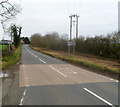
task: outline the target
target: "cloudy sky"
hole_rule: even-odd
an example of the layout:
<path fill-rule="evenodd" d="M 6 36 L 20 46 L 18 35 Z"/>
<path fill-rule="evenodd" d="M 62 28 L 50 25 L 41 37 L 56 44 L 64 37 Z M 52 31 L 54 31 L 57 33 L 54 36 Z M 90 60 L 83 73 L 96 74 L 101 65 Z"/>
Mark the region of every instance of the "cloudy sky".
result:
<path fill-rule="evenodd" d="M 118 27 L 118 1 L 120 0 L 11 0 L 11 2 L 16 2 L 20 3 L 21 7 L 22 7 L 22 11 L 13 22 L 17 23 L 17 25 L 21 25 L 23 27 L 22 31 L 22 35 L 30 37 L 32 35 L 30 34 L 39 33 L 44 34 L 56 31 L 57 32 L 61 34 L 69 34 L 69 15 L 78 13 L 77 14 L 81 17 L 79 17 L 79 35 L 89 36 L 93 36 L 96 34 L 105 34 L 110 33 L 114 31 L 117 31 Z M 3 33 L 4 32 L 0 31 L 0 35 L 3 35 Z M 8 39 L 8 37 L 6 34 L 5 38 Z M 1 25 L 0 27 L 1 29 Z"/>

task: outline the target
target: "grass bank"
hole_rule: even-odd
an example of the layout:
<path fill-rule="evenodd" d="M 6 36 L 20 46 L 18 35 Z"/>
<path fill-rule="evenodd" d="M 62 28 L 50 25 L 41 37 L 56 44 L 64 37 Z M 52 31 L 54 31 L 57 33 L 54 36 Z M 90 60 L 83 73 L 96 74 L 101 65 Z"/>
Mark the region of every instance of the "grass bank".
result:
<path fill-rule="evenodd" d="M 53 57 L 67 61 L 71 63 L 75 64 L 91 69 L 91 70 L 96 72 L 99 71 L 103 73 L 103 74 L 114 75 L 118 75 L 116 76 L 120 75 L 120 63 L 119 63 L 115 61 L 105 59 L 101 59 L 97 57 L 96 57 L 91 56 L 90 58 L 90 54 L 88 57 L 83 55 L 74 55 L 72 54 L 68 55 L 67 53 L 58 51 L 49 50 L 41 48 L 38 48 L 30 46 L 31 48 L 35 50 L 43 53 Z"/>
<path fill-rule="evenodd" d="M 22 46 L 20 45 L 19 47 L 11 52 L 10 53 L 12 54 L 8 55 L 7 57 L 7 55 L 3 57 L 2 58 L 2 69 L 6 69 L 5 68 L 15 64 L 20 60 L 20 58 Z M 8 53 L 9 54 L 9 50 Z"/>

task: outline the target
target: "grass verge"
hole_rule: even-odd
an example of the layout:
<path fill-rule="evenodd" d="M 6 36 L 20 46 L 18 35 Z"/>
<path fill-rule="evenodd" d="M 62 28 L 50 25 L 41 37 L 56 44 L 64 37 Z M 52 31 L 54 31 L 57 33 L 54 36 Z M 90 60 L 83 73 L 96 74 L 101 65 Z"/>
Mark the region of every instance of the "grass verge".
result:
<path fill-rule="evenodd" d="M 50 56 L 60 59 L 67 61 L 74 64 L 80 65 L 84 67 L 89 68 L 92 70 L 99 71 L 101 72 L 102 70 L 102 73 L 106 73 L 112 75 L 110 74 L 114 75 L 118 75 L 116 76 L 120 75 L 120 67 L 119 69 L 120 64 L 119 63 L 107 60 L 104 60 L 103 58 L 103 60 L 95 58 L 94 59 L 92 58 L 88 58 L 84 56 L 74 55 L 72 54 L 68 55 L 67 53 L 56 51 L 50 50 L 39 48 L 34 47 L 30 46 L 31 48 L 35 50 Z"/>
<path fill-rule="evenodd" d="M 13 53 L 9 56 L 2 57 L 2 69 L 4 69 L 15 64 L 20 60 L 21 50 L 22 46 L 20 45 L 17 49 L 13 51 Z"/>

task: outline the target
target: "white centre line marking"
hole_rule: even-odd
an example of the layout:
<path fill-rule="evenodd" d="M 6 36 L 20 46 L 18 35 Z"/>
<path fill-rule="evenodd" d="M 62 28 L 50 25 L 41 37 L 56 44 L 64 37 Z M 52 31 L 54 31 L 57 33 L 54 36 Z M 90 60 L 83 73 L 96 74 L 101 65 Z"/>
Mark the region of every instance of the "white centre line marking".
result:
<path fill-rule="evenodd" d="M 30 51 L 29 51 L 34 57 L 38 58 L 37 56 Z M 45 65 L 46 63 L 46 62 L 39 58 L 40 61 L 44 63 Z"/>
<path fill-rule="evenodd" d="M 62 75 L 62 76 L 66 77 L 68 77 L 53 67 L 52 66 L 48 66 L 51 68 Z"/>
<path fill-rule="evenodd" d="M 114 105 L 102 98 L 88 89 L 86 88 L 83 89 L 88 92 L 102 101 L 107 104 L 113 107 L 116 107 Z"/>
<path fill-rule="evenodd" d="M 45 64 L 46 62 L 39 58 L 39 60 Z"/>
<path fill-rule="evenodd" d="M 37 58 L 37 56 L 35 55 L 33 56 Z"/>

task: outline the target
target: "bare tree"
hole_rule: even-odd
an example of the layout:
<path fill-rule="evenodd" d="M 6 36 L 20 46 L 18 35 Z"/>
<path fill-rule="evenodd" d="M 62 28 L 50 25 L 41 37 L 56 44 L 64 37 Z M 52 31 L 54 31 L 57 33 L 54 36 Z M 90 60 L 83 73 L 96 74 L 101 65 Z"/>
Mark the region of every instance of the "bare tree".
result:
<path fill-rule="evenodd" d="M 20 13 L 21 8 L 20 7 L 20 6 L 16 4 L 12 4 L 8 1 L 10 0 L 0 0 L 0 22 L 2 26 L 4 31 L 5 31 L 6 25 L 5 23 L 10 21 L 11 19 L 15 18 L 15 16 L 19 13 Z"/>
<path fill-rule="evenodd" d="M 22 27 L 19 27 L 14 24 L 13 25 L 12 24 L 10 28 L 11 30 L 11 37 L 13 37 L 15 47 L 18 47 L 20 43 L 20 39 Z"/>

